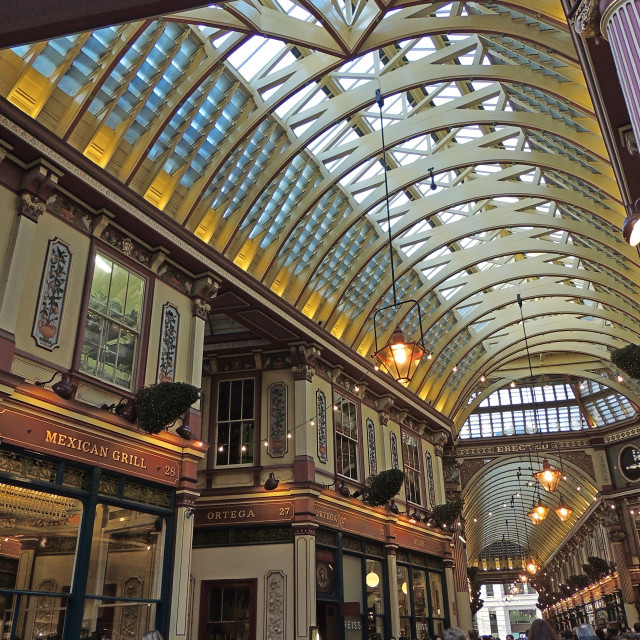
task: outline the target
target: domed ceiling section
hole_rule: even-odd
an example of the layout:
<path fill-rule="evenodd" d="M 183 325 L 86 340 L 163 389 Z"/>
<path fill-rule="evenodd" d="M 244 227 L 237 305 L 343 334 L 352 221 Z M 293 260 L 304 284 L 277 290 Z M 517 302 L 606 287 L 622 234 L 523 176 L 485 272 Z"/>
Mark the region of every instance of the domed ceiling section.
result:
<path fill-rule="evenodd" d="M 419 300 L 426 343 L 434 358 L 424 361 L 409 388 L 462 425 L 482 374 L 488 381 L 479 393 L 490 393 L 510 380 L 529 376 L 517 292 L 522 296 L 524 317 L 536 373 L 567 373 L 588 380 L 609 366 L 607 349 L 637 340 L 638 254 L 622 241 L 620 231 L 624 211 L 559 1 L 521 2 L 434 2 L 239 0 L 164 18 L 112 27 L 1 52 L 0 93 L 102 167 L 362 355 L 374 350 L 373 313 L 392 302 L 379 112 L 374 97 L 379 88 L 383 97 L 394 263 L 399 300 Z M 401 309 L 378 317 L 386 338 L 400 321 L 407 335 L 418 333 L 417 318 Z M 430 167 L 437 187 L 431 190 Z"/>

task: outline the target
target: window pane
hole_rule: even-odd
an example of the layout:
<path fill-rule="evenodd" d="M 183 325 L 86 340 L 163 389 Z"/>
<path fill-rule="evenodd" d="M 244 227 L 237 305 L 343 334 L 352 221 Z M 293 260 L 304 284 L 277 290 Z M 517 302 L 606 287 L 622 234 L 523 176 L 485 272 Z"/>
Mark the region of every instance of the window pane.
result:
<path fill-rule="evenodd" d="M 253 419 L 254 405 L 254 380 L 249 378 L 244 380 L 220 381 L 218 391 L 219 402 L 217 414 L 217 444 L 216 465 L 226 465 L 251 464 L 254 458 L 254 423 Z"/>
<path fill-rule="evenodd" d="M 85 601 L 83 622 L 88 628 L 87 637 L 107 639 L 126 638 L 138 639 L 147 630 L 155 628 L 156 604 L 130 604 L 125 602 L 106 599 L 100 600 L 89 599 Z M 130 578 L 125 585 L 124 590 L 129 589 L 129 585 L 134 584 L 135 578 Z"/>
<path fill-rule="evenodd" d="M 113 270 L 111 276 L 111 284 L 109 293 L 108 314 L 111 318 L 118 320 L 122 320 L 124 316 L 125 307 L 127 292 L 127 288 L 129 279 L 128 277 L 129 271 L 125 269 L 116 263 L 113 263 Z"/>
<path fill-rule="evenodd" d="M 229 419 L 229 410 L 230 382 L 220 382 L 219 386 L 218 401 L 218 421 L 223 421 Z"/>
<path fill-rule="evenodd" d="M 236 380 L 231 383 L 230 415 L 230 420 L 238 420 L 242 418 L 242 411 L 243 407 L 242 400 L 243 380 Z"/>
<path fill-rule="evenodd" d="M 124 388 L 131 389 L 134 383 L 136 354 L 138 345 L 142 311 L 144 288 L 144 279 L 101 254 L 96 254 L 86 324 L 82 340 L 80 370 L 84 372 Z"/>
<path fill-rule="evenodd" d="M 88 594 L 97 595 L 142 598 L 159 598 L 160 579 L 164 541 L 164 521 L 156 516 L 128 509 L 99 504 L 96 511 L 96 524 L 92 542 L 87 589 Z"/>
<path fill-rule="evenodd" d="M 242 639 L 250 637 L 250 626 L 251 610 L 253 606 L 250 586 L 240 584 L 236 586 L 211 587 L 209 593 L 206 626 L 206 637 L 211 638 L 217 638 Z"/>
<path fill-rule="evenodd" d="M 51 493 L 0 483 L 0 537 L 2 541 L 3 562 L 9 573 L 3 573 L 3 587 L 59 593 L 67 592 L 71 585 L 80 523 L 82 515 L 82 503 L 74 499 Z"/>
<path fill-rule="evenodd" d="M 61 638 L 62 634 L 67 604 L 67 599 L 62 597 L 32 596 L 24 596 L 19 599 L 18 612 L 18 619 L 14 638 Z M 8 632 L 5 637 L 9 637 Z"/>
<path fill-rule="evenodd" d="M 435 618 L 444 618 L 445 614 L 444 609 L 442 583 L 442 576 L 439 574 L 430 573 L 429 576 L 431 605 L 432 609 L 432 616 Z"/>

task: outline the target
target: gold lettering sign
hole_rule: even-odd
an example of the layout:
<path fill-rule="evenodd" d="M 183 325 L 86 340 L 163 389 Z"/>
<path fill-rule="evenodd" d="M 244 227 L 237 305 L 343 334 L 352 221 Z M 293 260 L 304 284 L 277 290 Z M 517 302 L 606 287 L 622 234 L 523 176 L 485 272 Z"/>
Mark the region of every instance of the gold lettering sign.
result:
<path fill-rule="evenodd" d="M 99 458 L 110 459 L 116 462 L 133 467 L 145 470 L 148 468 L 144 457 L 124 452 L 115 448 L 111 450 L 109 447 L 100 444 L 47 429 L 45 437 L 45 442 L 59 447 L 73 449 Z"/>

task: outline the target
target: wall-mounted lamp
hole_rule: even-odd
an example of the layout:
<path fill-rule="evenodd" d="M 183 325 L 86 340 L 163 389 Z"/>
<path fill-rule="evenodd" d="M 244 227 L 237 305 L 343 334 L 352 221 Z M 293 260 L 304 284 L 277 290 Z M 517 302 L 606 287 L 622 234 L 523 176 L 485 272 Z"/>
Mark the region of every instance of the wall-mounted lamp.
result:
<path fill-rule="evenodd" d="M 176 430 L 177 435 L 181 437 L 186 440 L 191 440 L 193 434 L 188 424 L 181 424 Z"/>
<path fill-rule="evenodd" d="M 73 386 L 69 379 L 69 375 L 60 371 L 55 371 L 52 377 L 46 381 L 36 381 L 34 384 L 39 387 L 44 388 L 46 384 L 48 384 L 53 381 L 59 373 L 61 376 L 61 380 L 52 385 L 51 389 L 55 394 L 64 399 L 70 399 L 73 394 Z"/>
<path fill-rule="evenodd" d="M 350 492 L 349 488 L 344 481 L 345 480 L 340 480 L 338 485 L 336 489 L 337 492 L 344 497 L 348 497 L 350 496 Z"/>
<path fill-rule="evenodd" d="M 276 475 L 272 472 L 270 472 L 268 477 L 264 484 L 264 489 L 268 491 L 274 490 L 278 487 L 279 483 L 279 479 L 274 476 Z"/>
<path fill-rule="evenodd" d="M 388 510 L 395 515 L 399 515 L 399 508 L 397 504 L 396 505 L 395 500 L 391 500 L 387 506 Z"/>

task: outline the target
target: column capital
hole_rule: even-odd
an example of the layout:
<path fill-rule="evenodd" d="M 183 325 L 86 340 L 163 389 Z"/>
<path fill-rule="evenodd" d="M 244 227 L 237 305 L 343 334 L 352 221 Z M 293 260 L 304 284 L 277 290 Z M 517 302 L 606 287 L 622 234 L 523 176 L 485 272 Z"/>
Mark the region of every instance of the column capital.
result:
<path fill-rule="evenodd" d="M 293 523 L 292 526 L 295 536 L 311 536 L 315 537 L 319 525 L 314 522 L 301 522 L 297 523 Z"/>
<path fill-rule="evenodd" d="M 18 216 L 22 216 L 36 223 L 38 222 L 40 217 L 46 210 L 46 203 L 28 193 L 21 193 L 20 200 L 17 211 Z"/>

